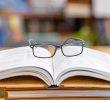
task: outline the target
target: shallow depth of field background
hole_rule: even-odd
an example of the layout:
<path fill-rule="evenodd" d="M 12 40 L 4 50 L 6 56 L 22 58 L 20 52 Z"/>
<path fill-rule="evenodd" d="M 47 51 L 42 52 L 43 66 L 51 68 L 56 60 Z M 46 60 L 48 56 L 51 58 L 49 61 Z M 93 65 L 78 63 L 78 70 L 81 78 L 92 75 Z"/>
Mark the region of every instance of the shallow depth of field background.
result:
<path fill-rule="evenodd" d="M 28 45 L 28 41 L 29 39 L 33 39 L 37 41 L 47 41 L 54 42 L 63 41 L 67 39 L 68 38 L 75 37 L 83 39 L 86 41 L 86 45 L 91 46 L 103 45 L 105 46 L 110 45 L 110 8 L 109 3 L 110 5 L 110 0 L 0 0 L 0 47 L 14 47 Z"/>

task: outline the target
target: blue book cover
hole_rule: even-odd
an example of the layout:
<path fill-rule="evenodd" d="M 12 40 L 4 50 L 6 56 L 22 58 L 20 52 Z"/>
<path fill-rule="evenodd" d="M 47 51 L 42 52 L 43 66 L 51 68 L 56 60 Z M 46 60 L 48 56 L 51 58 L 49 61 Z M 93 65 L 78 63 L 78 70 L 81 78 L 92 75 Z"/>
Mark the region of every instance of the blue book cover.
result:
<path fill-rule="evenodd" d="M 4 38 L 3 25 L 3 21 L 1 16 L 0 19 L 0 47 L 4 46 Z"/>
<path fill-rule="evenodd" d="M 0 47 L 4 46 L 3 45 L 4 38 L 3 33 L 3 31 L 1 27 L 0 29 Z"/>

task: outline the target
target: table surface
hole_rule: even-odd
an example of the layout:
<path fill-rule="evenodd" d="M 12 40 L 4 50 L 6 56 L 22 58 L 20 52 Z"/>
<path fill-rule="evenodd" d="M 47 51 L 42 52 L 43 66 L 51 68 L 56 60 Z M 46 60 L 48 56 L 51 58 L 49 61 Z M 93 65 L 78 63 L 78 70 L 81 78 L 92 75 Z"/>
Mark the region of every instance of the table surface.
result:
<path fill-rule="evenodd" d="M 91 48 L 102 51 L 108 53 L 110 53 L 110 46 L 95 46 L 93 47 L 89 47 Z"/>

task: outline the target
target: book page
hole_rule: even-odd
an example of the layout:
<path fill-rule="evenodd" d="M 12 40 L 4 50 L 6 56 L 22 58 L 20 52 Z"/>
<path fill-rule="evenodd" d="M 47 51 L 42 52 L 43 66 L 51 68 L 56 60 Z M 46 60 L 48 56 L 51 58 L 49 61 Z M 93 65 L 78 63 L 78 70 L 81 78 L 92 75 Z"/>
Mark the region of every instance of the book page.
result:
<path fill-rule="evenodd" d="M 57 78 L 60 73 L 68 71 L 74 69 L 84 70 L 91 69 L 97 70 L 102 72 L 109 73 L 110 75 L 110 54 L 105 53 L 95 50 L 87 48 L 84 48 L 83 53 L 80 55 L 72 57 L 65 57 L 62 53 L 60 49 L 58 50 L 57 50 L 56 54 L 53 59 L 54 65 L 54 75 L 55 79 Z M 71 53 L 73 52 L 69 49 L 69 50 Z"/>
<path fill-rule="evenodd" d="M 0 51 L 0 72 L 8 70 L 15 68 L 30 66 L 30 67 L 33 66 L 41 68 L 47 71 L 52 75 L 53 75 L 52 61 L 51 57 L 50 59 L 44 59 L 38 58 L 33 56 L 32 51 L 32 49 L 28 46 L 26 47 L 22 47 L 6 50 Z M 42 50 L 41 52 L 43 53 Z M 45 53 L 45 50 L 44 51 Z"/>
<path fill-rule="evenodd" d="M 32 50 L 30 47 L 27 47 L 25 58 L 25 63 L 24 61 L 25 66 L 34 66 L 42 68 L 49 72 L 53 77 L 53 71 L 52 58 L 38 58 L 33 55 Z M 39 54 L 40 56 L 40 53 L 45 56 L 45 53 L 47 57 L 49 55 L 50 56 L 51 55 L 49 51 L 43 48 L 40 48 Z"/>

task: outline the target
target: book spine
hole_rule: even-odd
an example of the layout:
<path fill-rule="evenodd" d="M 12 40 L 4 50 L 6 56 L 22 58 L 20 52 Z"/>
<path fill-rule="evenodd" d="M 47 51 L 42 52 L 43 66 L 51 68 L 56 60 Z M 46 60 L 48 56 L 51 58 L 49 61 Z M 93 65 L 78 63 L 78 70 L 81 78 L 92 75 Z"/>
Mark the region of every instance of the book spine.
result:
<path fill-rule="evenodd" d="M 65 87 L 63 85 L 57 86 L 59 85 L 50 85 L 52 86 L 47 86 L 47 89 L 53 89 L 51 90 L 56 89 L 60 89 Z"/>
<path fill-rule="evenodd" d="M 4 44 L 4 34 L 2 24 L 2 18 L 0 16 L 0 46 L 1 48 Z"/>
<path fill-rule="evenodd" d="M 107 37 L 108 44 L 110 44 L 110 19 L 106 19 L 104 22 L 106 34 L 106 39 Z"/>
<path fill-rule="evenodd" d="M 18 43 L 22 41 L 23 39 L 23 35 L 21 25 L 22 27 L 21 22 L 20 16 L 15 15 L 11 15 L 9 18 L 10 29 L 11 29 L 12 34 L 12 38 L 14 42 Z"/>

